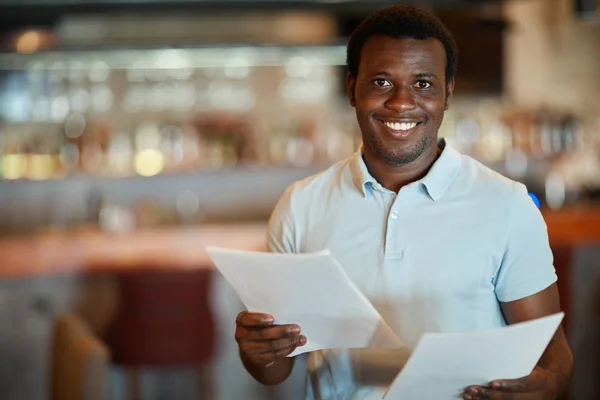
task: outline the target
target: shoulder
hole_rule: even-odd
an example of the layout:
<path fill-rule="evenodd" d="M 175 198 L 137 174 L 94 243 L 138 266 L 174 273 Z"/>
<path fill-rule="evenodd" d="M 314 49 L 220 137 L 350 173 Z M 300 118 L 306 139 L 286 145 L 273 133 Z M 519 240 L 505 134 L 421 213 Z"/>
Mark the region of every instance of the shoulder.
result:
<path fill-rule="evenodd" d="M 323 171 L 296 182 L 287 187 L 274 209 L 268 222 L 268 246 L 271 251 L 295 253 L 302 247 L 301 243 L 307 228 L 306 225 L 312 221 L 318 220 L 319 210 L 323 204 L 323 197 L 329 197 L 332 188 L 340 187 L 342 182 L 351 179 L 350 167 L 351 157 L 337 163 Z"/>
<path fill-rule="evenodd" d="M 510 208 L 515 201 L 527 200 L 532 203 L 525 185 L 509 178 L 501 174 L 469 156 L 465 155 L 461 155 L 462 161 L 461 171 L 458 181 L 459 185 L 471 195 L 496 205 L 504 205 Z"/>
<path fill-rule="evenodd" d="M 289 207 L 297 208 L 301 208 L 306 206 L 312 202 L 317 201 L 322 196 L 334 189 L 345 183 L 351 182 L 352 179 L 350 166 L 353 158 L 353 155 L 334 164 L 330 167 L 320 172 L 303 179 L 295 182 L 286 188 L 280 202 L 287 203 Z"/>
<path fill-rule="evenodd" d="M 541 212 L 531 198 L 525 185 L 502 175 L 469 156 L 462 155 L 462 167 L 459 176 L 458 193 L 469 198 L 469 212 L 485 219 L 498 228 L 506 241 L 510 241 L 510 237 L 525 234 L 538 235 L 544 232 L 546 228 Z"/>

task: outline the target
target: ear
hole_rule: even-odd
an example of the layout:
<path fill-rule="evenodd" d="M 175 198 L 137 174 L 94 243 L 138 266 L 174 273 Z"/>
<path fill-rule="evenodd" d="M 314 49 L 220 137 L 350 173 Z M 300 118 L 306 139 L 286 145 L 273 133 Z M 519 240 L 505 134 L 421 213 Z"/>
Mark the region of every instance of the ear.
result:
<path fill-rule="evenodd" d="M 350 105 L 355 108 L 355 93 L 356 79 L 354 75 L 349 72 L 347 73 L 346 82 L 346 87 Z"/>
<path fill-rule="evenodd" d="M 452 80 L 448 83 L 446 88 L 445 105 L 445 110 L 449 110 L 448 109 L 450 105 L 450 101 L 452 97 L 454 92 L 455 80 L 453 77 Z"/>

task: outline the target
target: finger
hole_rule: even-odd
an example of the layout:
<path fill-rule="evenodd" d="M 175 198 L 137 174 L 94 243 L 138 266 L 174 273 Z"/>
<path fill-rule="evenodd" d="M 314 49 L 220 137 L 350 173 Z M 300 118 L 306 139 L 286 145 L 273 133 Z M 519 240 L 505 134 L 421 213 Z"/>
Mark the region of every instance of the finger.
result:
<path fill-rule="evenodd" d="M 511 392 L 506 392 L 485 387 L 482 387 L 478 392 L 478 394 L 471 397 L 474 400 L 508 400 L 517 398 L 514 396 L 519 396 L 518 398 L 523 399 L 517 393 Z"/>
<path fill-rule="evenodd" d="M 269 362 L 276 361 L 282 359 L 286 357 L 294 351 L 296 347 L 295 346 L 289 348 L 283 349 L 276 351 L 267 353 L 263 353 L 256 356 L 257 357 L 262 360 L 264 364 L 268 364 Z"/>
<path fill-rule="evenodd" d="M 300 335 L 299 337 L 285 338 L 277 340 L 265 341 L 244 341 L 240 343 L 240 350 L 249 356 L 266 353 L 277 353 L 277 352 L 289 349 L 294 349 L 299 346 L 303 346 L 306 342 L 306 337 Z"/>
<path fill-rule="evenodd" d="M 280 325 L 276 326 L 273 326 L 269 328 L 255 329 L 250 329 L 246 330 L 244 336 L 246 340 L 269 340 L 278 339 L 286 337 L 297 338 L 300 334 L 301 330 L 300 326 L 296 325 Z"/>
<path fill-rule="evenodd" d="M 537 378 L 534 374 L 530 375 L 530 376 L 518 379 L 508 380 L 498 380 L 490 382 L 489 386 L 490 388 L 502 391 L 502 392 L 523 393 L 534 391 L 543 388 L 543 380 Z"/>
<path fill-rule="evenodd" d="M 261 365 L 265 367 L 270 364 L 271 365 L 278 360 L 282 359 L 286 357 L 294 351 L 296 347 L 291 347 L 286 349 L 282 349 L 278 351 L 272 352 L 274 351 L 252 355 L 245 355 L 246 359 L 250 360 L 253 363 L 257 365 Z"/>
<path fill-rule="evenodd" d="M 268 314 L 256 313 L 252 313 L 244 311 L 239 313 L 236 319 L 236 324 L 241 325 L 247 327 L 263 327 L 268 326 L 274 323 L 274 317 Z"/>
<path fill-rule="evenodd" d="M 485 388 L 482 386 L 473 385 L 475 386 L 470 386 L 466 388 L 463 394 L 463 399 L 468 400 L 473 400 L 477 398 L 477 396 L 481 394 Z"/>
<path fill-rule="evenodd" d="M 300 327 L 296 325 L 281 325 L 269 327 L 256 328 L 254 327 L 246 327 L 239 325 L 236 327 L 235 338 L 238 343 L 245 340 L 260 341 L 274 340 L 288 337 L 297 338 L 300 333 Z"/>

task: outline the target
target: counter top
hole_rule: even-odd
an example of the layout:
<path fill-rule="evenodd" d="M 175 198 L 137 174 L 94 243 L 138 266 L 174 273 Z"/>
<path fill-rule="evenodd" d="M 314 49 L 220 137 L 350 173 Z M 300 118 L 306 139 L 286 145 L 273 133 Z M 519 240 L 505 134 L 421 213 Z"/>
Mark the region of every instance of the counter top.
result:
<path fill-rule="evenodd" d="M 254 251 L 261 251 L 265 249 L 266 224 L 237 224 L 235 225 L 209 225 L 192 228 L 166 228 L 150 230 L 143 230 L 122 234 L 107 234 L 97 230 L 45 233 L 32 236 L 0 239 L 0 277 L 10 277 L 79 271 L 88 273 L 101 272 L 115 272 L 139 269 L 192 269 L 213 268 L 213 264 L 204 249 L 210 245 Z"/>
<path fill-rule="evenodd" d="M 95 229 L 73 232 L 55 232 L 23 237 L 6 238 L 0 239 L 0 277 L 12 277 L 69 272 L 100 273 L 126 271 L 140 269 L 211 269 L 213 265 L 205 250 L 206 246 L 213 245 L 244 250 L 261 251 L 265 248 L 266 227 L 264 223 L 249 224 L 207 225 L 191 228 L 160 228 L 149 230 L 141 230 L 124 234 L 107 234 Z M 600 207 L 595 207 L 543 212 L 548 228 L 550 240 L 553 247 L 571 247 L 588 243 L 600 243 Z"/>
<path fill-rule="evenodd" d="M 546 210 L 542 212 L 548 228 L 548 233 L 550 240 L 551 246 L 571 246 L 595 243 L 600 243 L 600 206 L 596 205 L 595 206 L 577 207 L 555 211 Z"/>

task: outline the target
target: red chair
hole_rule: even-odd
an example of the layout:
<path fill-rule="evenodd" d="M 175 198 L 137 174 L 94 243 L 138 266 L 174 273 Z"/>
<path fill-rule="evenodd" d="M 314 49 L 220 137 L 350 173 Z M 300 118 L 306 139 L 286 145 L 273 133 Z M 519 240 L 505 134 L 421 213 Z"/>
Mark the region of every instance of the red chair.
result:
<path fill-rule="evenodd" d="M 212 379 L 208 365 L 212 359 L 216 345 L 213 318 L 209 302 L 212 272 L 206 271 L 147 271 L 122 274 L 119 279 L 120 308 L 105 340 L 110 349 L 113 362 L 127 370 L 129 377 L 129 399 L 139 400 L 139 367 L 195 366 L 198 370 L 200 399 L 213 399 Z"/>

